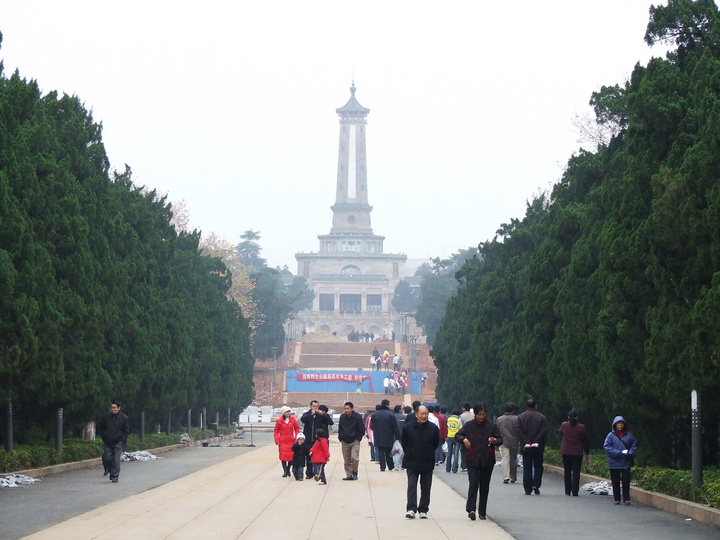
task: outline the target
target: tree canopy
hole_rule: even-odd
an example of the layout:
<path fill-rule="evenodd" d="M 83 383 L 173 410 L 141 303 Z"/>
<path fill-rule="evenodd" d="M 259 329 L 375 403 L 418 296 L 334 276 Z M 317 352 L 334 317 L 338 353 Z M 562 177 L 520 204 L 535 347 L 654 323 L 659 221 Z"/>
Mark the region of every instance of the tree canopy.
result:
<path fill-rule="evenodd" d="M 667 6 L 651 7 L 646 42 L 671 41 L 678 48 L 635 68 L 626 84 L 603 87 L 592 99 L 598 123 L 613 122 L 613 137 L 593 151 L 581 151 L 570 159 L 560 183 L 528 203 L 525 217 L 502 226 L 495 238 L 480 245 L 480 257 L 467 262 L 456 274 L 460 287 L 448 304 L 432 352 L 439 371 L 437 396 L 445 403 L 482 400 L 499 414 L 506 400 L 522 404 L 530 396 L 537 398 L 551 425 L 564 420 L 571 407 L 579 410 L 596 446 L 600 444 L 615 414 L 624 414 L 640 442 L 640 460 L 663 465 L 686 464 L 689 444 L 690 391 L 702 392 L 706 459 L 717 465 L 720 377 L 720 229 L 720 59 L 718 11 L 712 0 L 670 0 Z"/>
<path fill-rule="evenodd" d="M 55 407 L 63 407 L 66 421 L 73 426 L 97 418 L 116 397 L 130 414 L 145 410 L 148 421 L 164 421 L 168 411 L 206 406 L 210 410 L 242 409 L 252 401 L 252 357 L 250 353 L 250 329 L 239 303 L 225 295 L 231 287 L 231 275 L 221 258 L 203 255 L 199 248 L 200 234 L 176 231 L 170 205 L 154 191 L 133 185 L 131 169 L 112 174 L 101 136 L 102 129 L 77 97 L 50 92 L 42 96 L 37 82 L 22 79 L 18 72 L 7 78 L 0 63 L 0 393 L 3 403 L 12 399 L 19 438 L 28 426 L 52 423 Z"/>

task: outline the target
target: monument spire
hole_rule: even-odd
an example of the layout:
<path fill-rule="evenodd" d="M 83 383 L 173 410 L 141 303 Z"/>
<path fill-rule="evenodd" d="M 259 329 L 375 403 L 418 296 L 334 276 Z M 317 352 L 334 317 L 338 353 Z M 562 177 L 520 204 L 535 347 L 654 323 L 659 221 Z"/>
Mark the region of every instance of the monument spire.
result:
<path fill-rule="evenodd" d="M 370 215 L 372 208 L 368 203 L 366 136 L 367 115 L 371 111 L 360 104 L 355 96 L 356 89 L 353 80 L 350 90 L 351 95 L 346 104 L 336 110 L 340 124 L 336 194 L 335 204 L 332 208 L 333 214 L 333 225 L 330 234 L 347 233 L 356 233 L 372 234 Z"/>

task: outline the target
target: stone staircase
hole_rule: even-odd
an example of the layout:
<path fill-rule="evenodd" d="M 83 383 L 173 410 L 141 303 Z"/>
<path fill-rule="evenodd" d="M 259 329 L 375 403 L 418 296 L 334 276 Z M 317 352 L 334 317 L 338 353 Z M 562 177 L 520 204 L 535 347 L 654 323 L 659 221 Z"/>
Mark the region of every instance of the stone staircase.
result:
<path fill-rule="evenodd" d="M 365 392 L 359 395 L 352 392 L 287 392 L 286 387 L 285 371 L 289 369 L 302 370 L 334 370 L 371 371 L 370 356 L 376 346 L 381 355 L 386 349 L 392 357 L 396 352 L 404 358 L 403 371 L 408 368 L 409 356 L 407 344 L 390 342 L 361 343 L 349 342 L 343 338 L 313 334 L 309 334 L 301 341 L 288 343 L 286 352 L 279 356 L 273 386 L 273 406 L 307 407 L 313 398 L 339 413 L 346 401 L 352 401 L 359 413 L 375 407 L 383 399 L 387 397 L 391 402 L 391 407 L 397 404 L 411 405 L 412 401 L 418 399 L 424 402 L 435 402 L 436 372 L 432 359 L 429 355 L 430 345 L 417 343 L 419 370 L 424 371 L 428 376 L 421 395 L 413 394 L 403 394 L 385 395 L 382 389 L 373 393 Z M 272 377 L 272 361 L 256 362 L 254 376 L 255 394 L 254 406 L 270 405 L 269 384 Z"/>
<path fill-rule="evenodd" d="M 386 349 L 392 357 L 396 352 L 402 356 L 401 348 L 399 343 L 386 342 L 378 343 L 359 343 L 347 342 L 312 342 L 302 343 L 299 354 L 296 353 L 295 358 L 298 359 L 296 369 L 371 369 L 370 358 L 372 351 L 376 346 L 381 356 Z"/>

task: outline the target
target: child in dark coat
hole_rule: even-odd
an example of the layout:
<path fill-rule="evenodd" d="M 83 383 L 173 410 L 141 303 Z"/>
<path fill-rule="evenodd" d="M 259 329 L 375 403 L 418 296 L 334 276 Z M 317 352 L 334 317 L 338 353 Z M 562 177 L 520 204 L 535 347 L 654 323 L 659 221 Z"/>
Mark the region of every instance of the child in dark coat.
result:
<path fill-rule="evenodd" d="M 296 481 L 303 481 L 303 476 L 304 466 L 309 453 L 309 447 L 305 443 L 305 436 L 302 432 L 298 434 L 296 441 L 292 446 L 292 450 L 294 454 L 292 464 L 292 471 Z"/>

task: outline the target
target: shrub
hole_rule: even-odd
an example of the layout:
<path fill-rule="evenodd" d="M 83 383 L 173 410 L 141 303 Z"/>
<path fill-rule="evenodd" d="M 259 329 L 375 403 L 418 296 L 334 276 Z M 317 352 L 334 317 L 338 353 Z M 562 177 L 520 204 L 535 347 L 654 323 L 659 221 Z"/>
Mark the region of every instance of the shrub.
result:
<path fill-rule="evenodd" d="M 690 501 L 708 505 L 715 508 L 720 508 L 720 470 L 716 467 L 706 467 L 703 472 L 703 484 L 698 488 L 692 488 L 692 471 L 671 469 L 655 467 L 632 467 L 632 479 L 640 488 L 651 491 Z M 604 451 L 600 450 L 592 450 L 590 456 L 590 467 L 586 467 L 583 462 L 583 472 L 607 479 L 611 478 Z M 563 467 L 562 456 L 558 450 L 547 447 L 544 454 L 544 463 Z"/>
<path fill-rule="evenodd" d="M 174 434 L 168 435 L 164 433 L 155 433 L 151 434 L 146 434 L 144 442 L 138 434 L 130 434 L 127 443 L 127 451 L 132 452 L 140 450 L 145 450 L 167 446 L 179 443 L 180 434 Z"/>

